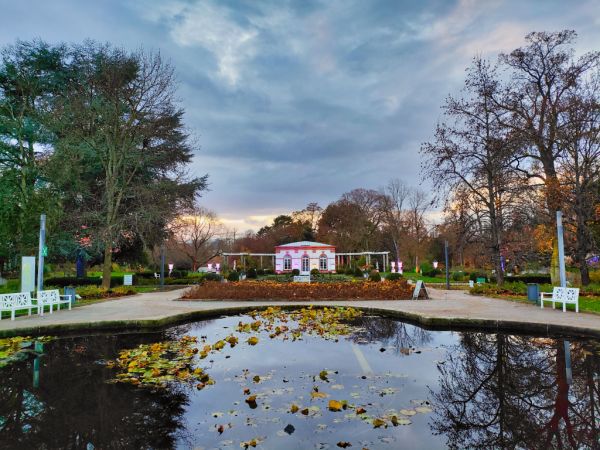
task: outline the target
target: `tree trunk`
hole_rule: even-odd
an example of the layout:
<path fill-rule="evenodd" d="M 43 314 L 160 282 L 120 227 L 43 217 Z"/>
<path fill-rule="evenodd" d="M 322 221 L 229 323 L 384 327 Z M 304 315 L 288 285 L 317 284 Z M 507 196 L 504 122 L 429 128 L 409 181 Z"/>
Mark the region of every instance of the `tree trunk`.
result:
<path fill-rule="evenodd" d="M 110 245 L 106 244 L 104 251 L 103 271 L 102 278 L 102 287 L 108 289 L 110 288 L 111 281 L 112 267 L 112 249 Z"/>

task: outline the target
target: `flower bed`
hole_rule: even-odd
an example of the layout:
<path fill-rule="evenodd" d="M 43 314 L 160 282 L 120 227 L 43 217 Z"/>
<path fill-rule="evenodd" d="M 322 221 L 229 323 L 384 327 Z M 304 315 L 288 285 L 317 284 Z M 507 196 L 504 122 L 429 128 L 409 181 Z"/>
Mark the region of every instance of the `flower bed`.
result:
<path fill-rule="evenodd" d="M 216 282 L 207 282 L 189 289 L 184 295 L 183 299 L 229 299 L 233 300 L 256 299 L 315 300 L 401 300 L 410 299 L 412 295 L 412 289 L 403 279 L 395 282 L 358 282 L 304 283 L 282 283 L 266 281 L 251 281 L 220 283 Z"/>

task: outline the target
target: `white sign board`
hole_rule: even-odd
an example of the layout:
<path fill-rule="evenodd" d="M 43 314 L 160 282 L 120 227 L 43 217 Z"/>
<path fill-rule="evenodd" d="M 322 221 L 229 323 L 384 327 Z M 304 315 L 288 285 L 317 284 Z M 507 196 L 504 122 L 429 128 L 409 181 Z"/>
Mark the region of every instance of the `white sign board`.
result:
<path fill-rule="evenodd" d="M 310 275 L 301 275 L 299 276 L 294 276 L 293 279 L 294 282 L 306 282 L 310 283 Z"/>
<path fill-rule="evenodd" d="M 36 271 L 36 258 L 33 256 L 28 256 L 26 257 L 22 257 L 21 272 L 21 292 L 31 292 L 36 290 L 36 281 L 35 277 Z"/>
<path fill-rule="evenodd" d="M 425 285 L 423 281 L 419 279 L 416 283 L 415 288 L 413 294 L 413 300 L 417 300 L 421 294 L 421 291 L 423 294 L 425 299 L 429 299 L 429 296 Z"/>
<path fill-rule="evenodd" d="M 133 275 L 131 274 L 125 274 L 124 277 L 124 286 L 132 286 L 133 284 Z"/>

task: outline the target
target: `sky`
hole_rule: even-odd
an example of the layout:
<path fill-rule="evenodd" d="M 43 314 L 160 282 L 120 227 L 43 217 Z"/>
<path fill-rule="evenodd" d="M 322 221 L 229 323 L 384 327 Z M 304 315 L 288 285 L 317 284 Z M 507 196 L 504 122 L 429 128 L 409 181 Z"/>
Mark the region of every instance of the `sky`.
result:
<path fill-rule="evenodd" d="M 40 38 L 53 43 L 76 43 L 88 38 L 125 48 L 158 51 L 174 65 L 179 83 L 178 95 L 185 112 L 185 123 L 197 147 L 189 172 L 193 177 L 209 173 L 210 191 L 205 193 L 199 203 L 216 212 L 227 226 L 241 232 L 268 224 L 274 216 L 299 210 L 312 201 L 324 207 L 352 188 L 382 189 L 392 177 L 427 191 L 432 187 L 421 175 L 420 144 L 431 139 L 437 122 L 442 118 L 440 108 L 448 94 L 459 94 L 465 69 L 476 54 L 491 58 L 521 46 L 527 32 L 574 29 L 578 32 L 577 53 L 600 49 L 600 3 L 596 0 L 369 0 L 186 0 L 0 0 L 0 47 L 22 39 Z"/>

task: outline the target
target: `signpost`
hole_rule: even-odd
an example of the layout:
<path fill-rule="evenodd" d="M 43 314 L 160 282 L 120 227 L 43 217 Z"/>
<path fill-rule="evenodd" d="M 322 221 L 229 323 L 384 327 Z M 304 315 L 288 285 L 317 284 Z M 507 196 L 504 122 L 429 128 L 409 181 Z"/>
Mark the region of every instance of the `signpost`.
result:
<path fill-rule="evenodd" d="M 133 284 L 133 275 L 131 274 L 125 274 L 124 277 L 124 286 L 132 286 Z"/>
<path fill-rule="evenodd" d="M 412 299 L 415 300 L 419 299 L 420 295 L 423 294 L 423 298 L 425 299 L 429 299 L 429 296 L 425 285 L 423 281 L 419 279 L 416 283 Z"/>
<path fill-rule="evenodd" d="M 26 256 L 22 257 L 21 270 L 21 292 L 31 292 L 35 291 L 36 287 L 36 280 L 35 276 L 36 272 L 36 258 L 33 256 Z"/>

